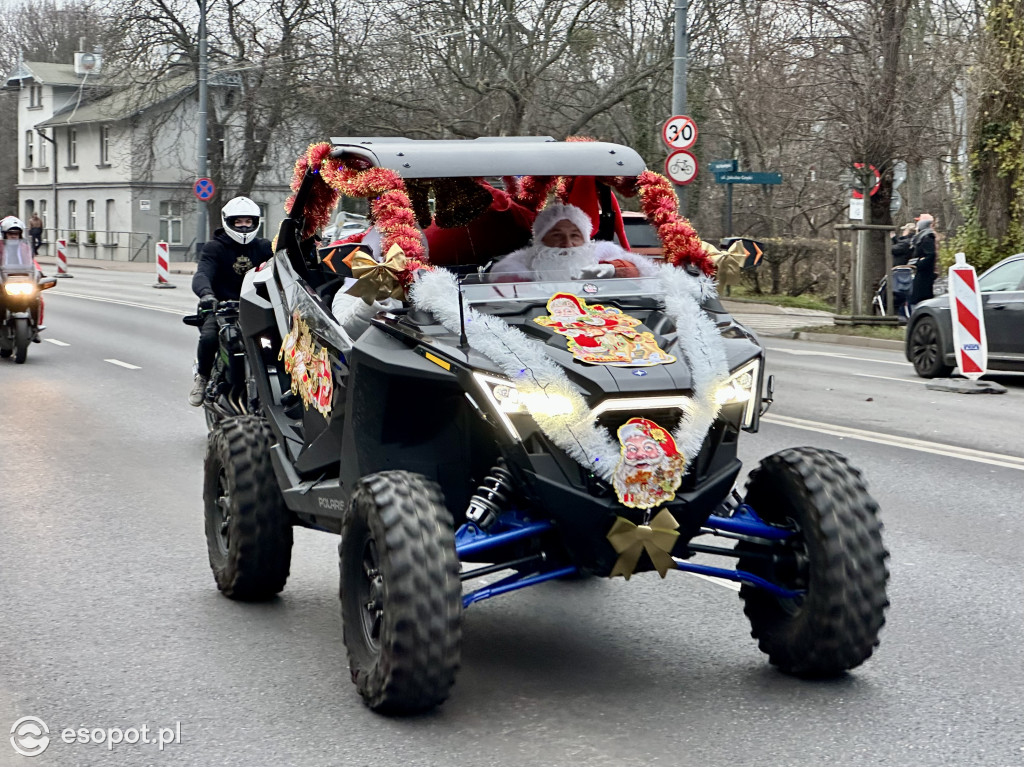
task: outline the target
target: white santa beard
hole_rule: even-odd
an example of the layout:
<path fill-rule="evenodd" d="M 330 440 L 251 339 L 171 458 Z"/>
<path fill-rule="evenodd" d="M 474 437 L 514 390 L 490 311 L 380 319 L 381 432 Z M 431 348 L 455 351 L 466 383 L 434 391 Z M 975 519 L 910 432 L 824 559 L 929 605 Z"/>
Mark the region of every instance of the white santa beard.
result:
<path fill-rule="evenodd" d="M 594 243 L 588 243 L 581 246 L 570 248 L 557 248 L 538 245 L 534 247 L 534 252 L 529 262 L 530 270 L 538 273 L 542 278 L 556 278 L 564 276 L 578 277 L 583 267 L 598 264 L 598 259 Z"/>

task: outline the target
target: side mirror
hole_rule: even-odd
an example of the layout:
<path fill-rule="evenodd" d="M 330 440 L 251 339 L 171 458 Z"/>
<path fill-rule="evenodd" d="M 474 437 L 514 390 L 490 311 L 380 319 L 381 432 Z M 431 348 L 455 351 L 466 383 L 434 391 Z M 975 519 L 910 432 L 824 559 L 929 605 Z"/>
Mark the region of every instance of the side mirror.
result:
<path fill-rule="evenodd" d="M 38 281 L 38 287 L 40 291 L 45 290 L 56 286 L 57 282 L 56 278 L 48 278 Z"/>

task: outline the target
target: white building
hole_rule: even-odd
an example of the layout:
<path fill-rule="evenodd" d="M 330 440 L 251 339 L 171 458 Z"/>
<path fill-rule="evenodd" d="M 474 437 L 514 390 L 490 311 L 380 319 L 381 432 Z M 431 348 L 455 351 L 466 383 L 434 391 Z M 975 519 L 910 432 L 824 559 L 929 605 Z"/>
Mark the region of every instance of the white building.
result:
<path fill-rule="evenodd" d="M 93 62 L 77 53 L 75 65 L 23 61 L 7 79 L 7 87 L 21 90 L 18 104 L 19 214 L 26 222 L 34 210 L 44 219 L 44 254 L 52 256 L 57 235 L 67 240 L 69 258 L 153 261 L 156 241 L 168 241 L 172 260 L 194 259 L 198 204 L 191 190 L 196 179 L 197 91 L 194 73 L 187 71 L 150 85 L 114 84 L 88 70 Z M 291 171 L 291 162 L 279 162 L 262 171 L 250 196 L 265 209 L 263 237 L 273 238 L 282 217 Z M 230 79 L 211 79 L 210 99 L 233 99 Z M 220 226 L 219 211 L 209 210 L 209 232 Z"/>

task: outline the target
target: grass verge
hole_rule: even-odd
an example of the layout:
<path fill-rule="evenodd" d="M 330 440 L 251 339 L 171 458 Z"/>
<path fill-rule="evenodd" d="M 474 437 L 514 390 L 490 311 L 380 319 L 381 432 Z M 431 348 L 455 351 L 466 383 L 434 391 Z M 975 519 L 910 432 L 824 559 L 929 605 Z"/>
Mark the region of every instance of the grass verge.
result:
<path fill-rule="evenodd" d="M 835 325 L 827 325 L 825 326 L 814 326 L 798 328 L 795 332 L 821 333 L 836 335 L 856 336 L 901 341 L 905 339 L 905 327 L 858 325 L 839 326 Z"/>
<path fill-rule="evenodd" d="M 761 303 L 787 307 L 819 310 L 833 312 L 835 307 L 816 296 L 806 294 L 799 296 L 795 296 L 767 294 L 754 294 L 750 289 L 743 286 L 734 286 L 731 290 L 731 295 L 720 294 L 720 298 L 731 301 Z"/>

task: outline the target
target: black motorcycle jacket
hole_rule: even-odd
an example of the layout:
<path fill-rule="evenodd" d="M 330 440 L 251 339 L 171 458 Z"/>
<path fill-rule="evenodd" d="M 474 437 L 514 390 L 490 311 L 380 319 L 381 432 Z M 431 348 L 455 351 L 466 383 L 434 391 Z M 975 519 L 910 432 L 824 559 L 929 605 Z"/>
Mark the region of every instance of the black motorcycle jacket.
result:
<path fill-rule="evenodd" d="M 222 227 L 214 232 L 213 238 L 204 245 L 192 284 L 193 292 L 201 298 L 205 295 L 213 295 L 219 300 L 239 300 L 244 274 L 250 269 L 269 259 L 272 255 L 271 244 L 269 240 L 257 238 L 245 245 L 241 245 L 225 233 Z"/>

